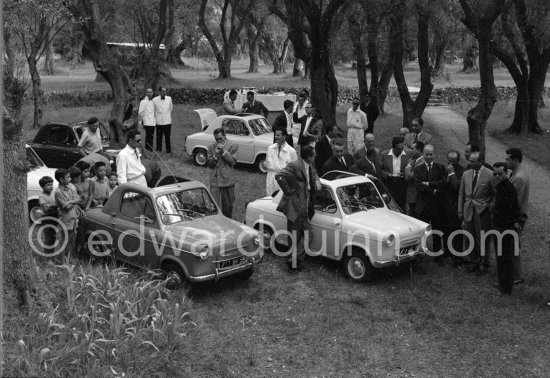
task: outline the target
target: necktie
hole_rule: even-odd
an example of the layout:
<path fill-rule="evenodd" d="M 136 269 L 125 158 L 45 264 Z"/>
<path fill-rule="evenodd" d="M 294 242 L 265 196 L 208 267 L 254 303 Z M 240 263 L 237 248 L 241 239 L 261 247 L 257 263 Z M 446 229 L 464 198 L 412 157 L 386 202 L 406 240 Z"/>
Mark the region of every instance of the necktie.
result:
<path fill-rule="evenodd" d="M 340 159 L 341 163 L 344 167 L 348 167 L 347 166 L 345 162 L 345 160 L 342 156 Z"/>
<path fill-rule="evenodd" d="M 376 168 L 374 164 L 375 163 L 370 162 L 371 165 L 373 169 L 373 171 L 376 175 Z"/>
<path fill-rule="evenodd" d="M 472 196 L 475 189 L 477 183 L 478 177 L 478 171 L 476 171 L 475 170 L 474 175 L 472 186 Z"/>
<path fill-rule="evenodd" d="M 278 157 L 280 157 L 280 155 L 282 147 L 280 144 L 278 147 Z"/>
<path fill-rule="evenodd" d="M 432 168 L 432 163 L 429 163 L 428 166 L 428 176 L 431 172 Z"/>
<path fill-rule="evenodd" d="M 414 142 L 417 142 L 418 140 L 418 134 L 415 133 Z"/>

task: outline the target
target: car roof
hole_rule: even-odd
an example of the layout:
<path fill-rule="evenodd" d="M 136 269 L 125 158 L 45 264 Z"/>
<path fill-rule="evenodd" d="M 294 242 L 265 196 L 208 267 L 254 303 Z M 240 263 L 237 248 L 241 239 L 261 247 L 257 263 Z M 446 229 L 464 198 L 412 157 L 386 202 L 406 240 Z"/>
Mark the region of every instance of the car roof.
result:
<path fill-rule="evenodd" d="M 237 113 L 239 114 L 231 115 L 221 115 L 216 118 L 223 119 L 243 119 L 247 120 L 261 118 L 266 118 L 261 115 L 250 113 Z"/>
<path fill-rule="evenodd" d="M 364 176 L 342 171 L 332 171 L 327 173 L 321 177 L 321 183 L 333 188 L 341 187 L 342 186 L 359 184 L 368 182 L 372 184 L 372 180 L 369 178 Z"/>

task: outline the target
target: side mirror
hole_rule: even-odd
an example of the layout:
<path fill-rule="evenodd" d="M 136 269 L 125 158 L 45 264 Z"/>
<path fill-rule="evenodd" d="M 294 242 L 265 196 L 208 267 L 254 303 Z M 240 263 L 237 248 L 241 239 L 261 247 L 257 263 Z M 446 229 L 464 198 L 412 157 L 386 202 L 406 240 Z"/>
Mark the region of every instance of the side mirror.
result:
<path fill-rule="evenodd" d="M 384 201 L 387 206 L 391 201 L 391 199 L 388 195 L 384 193 L 383 195 L 382 193 L 382 198 Z"/>

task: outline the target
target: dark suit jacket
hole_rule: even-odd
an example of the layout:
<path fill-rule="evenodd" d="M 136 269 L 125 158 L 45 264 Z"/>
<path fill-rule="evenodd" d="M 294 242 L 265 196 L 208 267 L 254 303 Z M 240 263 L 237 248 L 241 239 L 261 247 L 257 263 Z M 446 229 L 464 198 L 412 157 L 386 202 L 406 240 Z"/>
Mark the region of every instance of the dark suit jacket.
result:
<path fill-rule="evenodd" d="M 283 111 L 282 113 L 277 116 L 273 123 L 272 128 L 274 135 L 273 143 L 275 143 L 275 132 L 278 130 L 287 130 L 287 126 L 289 126 L 287 121 L 286 112 Z M 292 135 L 287 135 L 286 140 L 289 145 L 293 147 L 294 147 Z"/>
<path fill-rule="evenodd" d="M 351 155 L 347 153 L 342 154 L 346 164 L 344 165 L 333 155 L 324 163 L 323 167 L 322 174 L 335 170 L 348 172 L 353 164 L 353 159 Z"/>
<path fill-rule="evenodd" d="M 445 167 L 441 164 L 433 162 L 430 174 L 428 173 L 428 169 L 425 163 L 418 165 L 414 168 L 414 175 L 415 185 L 417 189 L 415 212 L 419 215 L 428 205 L 436 208 L 440 206 L 442 192 L 441 192 L 445 185 L 445 181 L 446 171 Z M 424 182 L 428 182 L 427 186 L 422 183 Z"/>
<path fill-rule="evenodd" d="M 460 185 L 464 171 L 464 167 L 459 164 L 455 169 L 455 174 L 449 176 L 447 173 L 445 188 L 444 187 L 443 207 L 445 214 L 449 220 L 458 218 L 457 209 L 458 211 L 458 200 Z"/>
<path fill-rule="evenodd" d="M 418 140 L 424 143 L 425 145 L 430 143 L 432 139 L 432 136 L 424 131 L 423 131 L 418 135 Z M 415 133 L 409 133 L 405 135 L 404 142 L 405 146 L 411 148 L 415 138 Z"/>
<path fill-rule="evenodd" d="M 298 143 L 301 144 L 303 143 L 304 136 L 303 135 L 305 128 L 306 123 L 309 116 L 307 115 L 301 116 L 303 117 L 298 118 L 296 111 L 294 114 L 293 112 L 293 120 L 295 123 L 299 123 L 301 124 L 299 137 L 298 139 Z M 314 120 L 310 121 L 313 122 L 313 121 Z"/>
<path fill-rule="evenodd" d="M 243 111 L 247 113 L 250 113 L 262 115 L 267 118 L 267 117 L 269 113 L 268 109 L 264 106 L 262 102 L 258 101 L 254 101 L 253 105 L 251 106 L 250 102 L 245 102 L 243 105 Z"/>
<path fill-rule="evenodd" d="M 496 185 L 495 203 L 492 209 L 493 213 L 493 222 L 496 229 L 500 231 L 503 231 L 507 229 L 513 229 L 514 223 L 519 222 L 520 214 L 520 210 L 517 196 L 517 192 L 513 184 L 508 180 L 504 180 Z"/>
<path fill-rule="evenodd" d="M 301 215 L 307 214 L 310 219 L 314 216 L 313 198 L 315 191 L 315 182 L 319 181 L 319 177 L 314 167 L 310 164 L 310 192 L 307 191 L 307 181 L 304 163 L 302 159 L 298 158 L 299 159 L 290 163 L 278 173 L 276 174 L 275 178 L 280 187 L 283 192 L 283 196 L 276 210 L 284 213 L 288 220 L 295 221 Z"/>
<path fill-rule="evenodd" d="M 374 168 L 370 162 L 364 157 L 356 161 L 350 168 L 350 172 L 362 175 L 368 174 L 377 177 L 381 168 L 377 162 L 373 162 Z"/>
<path fill-rule="evenodd" d="M 322 175 L 323 168 L 324 164 L 332 155 L 332 146 L 330 142 L 326 136 L 321 139 L 321 141 L 317 143 L 315 147 L 316 153 L 315 162 L 316 168 L 320 175 Z"/>
<path fill-rule="evenodd" d="M 366 149 L 364 148 L 362 148 L 357 151 L 354 152 L 353 157 L 354 161 L 356 161 L 360 160 L 366 156 Z M 377 163 L 381 163 L 381 151 L 379 148 L 375 147 Z"/>

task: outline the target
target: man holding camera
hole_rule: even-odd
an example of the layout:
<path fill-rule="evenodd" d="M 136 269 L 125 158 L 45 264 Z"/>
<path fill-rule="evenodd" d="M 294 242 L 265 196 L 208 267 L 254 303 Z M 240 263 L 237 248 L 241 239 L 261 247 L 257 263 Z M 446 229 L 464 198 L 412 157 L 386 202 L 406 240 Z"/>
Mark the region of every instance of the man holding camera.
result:
<path fill-rule="evenodd" d="M 208 147 L 207 158 L 207 166 L 212 168 L 210 176 L 210 191 L 215 200 L 221 207 L 223 215 L 229 218 L 232 217 L 233 204 L 235 199 L 235 177 L 233 168 L 236 163 L 236 154 L 238 149 L 237 145 L 226 146 L 226 136 L 223 128 L 219 128 L 213 131 L 216 142 L 212 144 Z"/>

